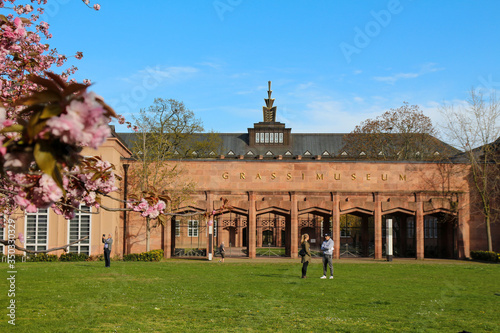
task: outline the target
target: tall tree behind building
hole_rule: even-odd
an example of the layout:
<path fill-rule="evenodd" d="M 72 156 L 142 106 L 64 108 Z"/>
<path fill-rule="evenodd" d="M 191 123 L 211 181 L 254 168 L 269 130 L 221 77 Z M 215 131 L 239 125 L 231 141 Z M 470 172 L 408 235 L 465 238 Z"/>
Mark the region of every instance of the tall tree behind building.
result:
<path fill-rule="evenodd" d="M 423 114 L 418 105 L 410 105 L 405 102 L 402 106 L 396 109 L 391 109 L 375 119 L 368 119 L 364 121 L 359 125 L 350 133 L 344 136 L 344 157 L 355 159 L 396 160 L 434 160 L 449 154 L 449 147 L 436 138 L 437 131 L 433 125 L 431 119 Z"/>
<path fill-rule="evenodd" d="M 131 142 L 131 150 L 136 161 L 132 163 L 130 169 L 132 193 L 138 198 L 146 196 L 150 193 L 168 195 L 169 199 L 167 207 L 168 211 L 175 210 L 181 202 L 185 201 L 196 185 L 182 177 L 182 169 L 177 161 L 184 158 L 207 157 L 214 157 L 219 154 L 222 141 L 216 133 L 202 133 L 204 129 L 200 119 L 196 118 L 193 112 L 185 107 L 184 103 L 171 99 L 157 98 L 149 108 L 140 110 L 139 114 L 132 119 L 138 130 Z M 151 227 L 151 219 L 146 216 L 146 250 L 150 251 L 150 236 L 151 228 L 163 223 L 165 219 L 158 219 L 156 224 Z"/>
<path fill-rule="evenodd" d="M 467 101 L 457 106 L 445 104 L 441 107 L 441 111 L 446 121 L 443 126 L 443 131 L 451 143 L 464 152 L 462 156 L 471 166 L 471 181 L 475 190 L 478 200 L 472 203 L 484 217 L 486 235 L 489 252 L 493 250 L 491 230 L 491 224 L 500 219 L 499 205 L 500 189 L 500 166 L 500 104 L 493 92 L 486 96 L 479 90 L 471 89 Z"/>

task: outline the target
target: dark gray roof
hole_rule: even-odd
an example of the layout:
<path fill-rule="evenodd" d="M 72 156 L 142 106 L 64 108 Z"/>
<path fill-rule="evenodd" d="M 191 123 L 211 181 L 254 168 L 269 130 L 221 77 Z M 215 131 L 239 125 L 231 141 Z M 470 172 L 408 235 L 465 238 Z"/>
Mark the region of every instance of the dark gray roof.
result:
<path fill-rule="evenodd" d="M 222 133 L 219 134 L 223 141 L 223 145 L 222 154 L 228 156 L 231 151 L 235 156 L 242 155 L 261 155 L 268 157 L 281 155 L 285 158 L 289 154 L 292 156 L 302 155 L 303 156 L 313 156 L 322 155 L 326 157 L 333 155 L 339 155 L 343 146 L 343 136 L 346 134 L 337 133 L 325 134 L 311 133 L 291 134 L 292 142 L 290 146 L 276 144 L 274 145 L 258 145 L 250 147 L 248 143 L 248 133 Z"/>
<path fill-rule="evenodd" d="M 265 157 L 275 157 L 279 155 L 291 157 L 301 155 L 305 157 L 309 156 L 313 157 L 319 155 L 326 157 L 336 156 L 340 154 L 343 146 L 343 136 L 346 134 L 337 133 L 327 134 L 319 133 L 305 134 L 307 133 L 296 134 L 292 134 L 292 144 L 288 146 L 282 145 L 266 145 L 249 147 L 248 140 L 248 133 L 218 133 L 223 142 L 222 145 L 221 154 L 227 156 L 236 156 L 243 155 L 248 157 L 262 155 Z M 118 137 L 130 148 L 136 133 L 118 133 Z M 205 134 L 196 134 L 202 136 Z"/>
<path fill-rule="evenodd" d="M 223 155 L 228 158 L 242 156 L 245 158 L 257 158 L 260 154 L 264 158 L 275 158 L 280 155 L 284 158 L 295 158 L 299 155 L 305 158 L 315 158 L 320 155 L 322 159 L 335 158 L 355 158 L 355 156 L 342 156 L 344 145 L 344 133 L 303 133 L 291 134 L 291 145 L 276 144 L 256 145 L 253 146 L 249 145 L 249 137 L 248 133 L 217 133 L 222 140 L 222 147 L 220 151 L 215 153 L 214 158 Z M 139 135 L 135 133 L 117 133 L 117 135 L 130 149 L 134 136 Z M 453 148 L 440 140 L 436 139 L 437 146 L 442 144 L 441 149 L 445 147 Z M 194 134 L 201 137 L 208 135 L 205 133 Z M 455 155 L 458 151 L 454 150 L 451 155 Z M 459 157 L 456 162 L 460 161 Z"/>

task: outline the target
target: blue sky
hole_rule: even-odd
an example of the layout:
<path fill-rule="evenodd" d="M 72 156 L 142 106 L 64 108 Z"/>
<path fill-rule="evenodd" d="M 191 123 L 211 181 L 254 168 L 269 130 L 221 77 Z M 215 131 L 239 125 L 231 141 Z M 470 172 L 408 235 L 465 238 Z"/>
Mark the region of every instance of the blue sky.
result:
<path fill-rule="evenodd" d="M 85 58 L 75 62 L 79 68 L 77 80 L 88 78 L 94 83 L 92 89 L 129 120 L 131 114 L 152 104 L 155 97 L 176 99 L 184 102 L 202 121 L 206 129 L 218 132 L 244 132 L 262 119 L 262 109 L 267 88 L 267 81 L 271 80 L 278 121 L 284 122 L 294 133 L 317 132 L 349 132 L 364 119 L 377 117 L 387 109 L 400 107 L 404 101 L 419 105 L 437 124 L 441 121 L 437 108 L 444 102 L 459 103 L 467 97 L 467 92 L 472 86 L 487 89 L 500 88 L 500 1 L 409 1 L 257 0 L 205 0 L 123 1 L 100 0 L 101 10 L 97 12 L 87 8 L 78 0 L 50 0 L 45 17 L 54 36 L 50 43 L 67 56 L 81 50 Z M 123 126 L 117 131 L 127 131 Z"/>

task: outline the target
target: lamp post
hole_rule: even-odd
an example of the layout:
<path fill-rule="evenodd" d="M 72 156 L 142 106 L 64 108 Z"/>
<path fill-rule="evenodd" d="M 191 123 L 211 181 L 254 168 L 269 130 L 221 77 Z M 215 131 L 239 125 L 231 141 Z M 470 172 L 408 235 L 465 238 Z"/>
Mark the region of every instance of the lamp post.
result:
<path fill-rule="evenodd" d="M 392 218 L 388 218 L 387 220 L 386 218 L 386 253 L 387 261 L 392 261 L 393 257 L 393 233 Z"/>
<path fill-rule="evenodd" d="M 127 207 L 127 202 L 126 204 L 128 193 L 128 172 L 129 164 L 123 164 L 124 174 L 124 193 L 123 191 L 124 209 L 128 208 Z M 127 232 L 127 212 L 128 211 L 124 210 L 123 227 L 123 255 L 127 254 L 126 253 Z"/>
<path fill-rule="evenodd" d="M 208 259 L 210 262 L 213 258 L 213 218 L 210 218 L 208 222 L 207 221 L 208 229 L 208 246 L 207 253 Z"/>

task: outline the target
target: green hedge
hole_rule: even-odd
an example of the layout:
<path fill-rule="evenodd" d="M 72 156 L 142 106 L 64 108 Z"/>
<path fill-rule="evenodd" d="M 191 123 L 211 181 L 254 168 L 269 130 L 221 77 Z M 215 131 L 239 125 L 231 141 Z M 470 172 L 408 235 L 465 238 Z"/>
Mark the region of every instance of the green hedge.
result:
<path fill-rule="evenodd" d="M 136 253 L 125 255 L 123 258 L 124 261 L 160 261 L 163 257 L 165 252 L 161 249 L 158 250 L 153 250 L 146 252 L 140 253 Z"/>
<path fill-rule="evenodd" d="M 38 254 L 33 254 L 27 255 L 26 260 L 28 262 L 54 262 L 58 260 L 58 259 L 57 255 L 44 253 L 36 253 Z"/>
<path fill-rule="evenodd" d="M 88 261 L 104 261 L 104 254 L 100 254 L 96 255 L 90 255 L 87 260 Z"/>
<path fill-rule="evenodd" d="M 59 257 L 59 261 L 84 261 L 88 260 L 89 256 L 87 254 L 81 253 L 80 254 L 76 253 L 68 252 L 69 253 L 64 253 Z"/>
<path fill-rule="evenodd" d="M 470 255 L 472 259 L 476 260 L 487 261 L 496 262 L 500 262 L 500 253 L 498 253 L 491 251 L 471 251 Z"/>

